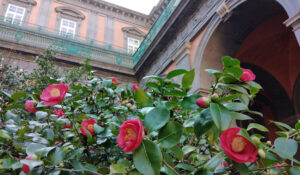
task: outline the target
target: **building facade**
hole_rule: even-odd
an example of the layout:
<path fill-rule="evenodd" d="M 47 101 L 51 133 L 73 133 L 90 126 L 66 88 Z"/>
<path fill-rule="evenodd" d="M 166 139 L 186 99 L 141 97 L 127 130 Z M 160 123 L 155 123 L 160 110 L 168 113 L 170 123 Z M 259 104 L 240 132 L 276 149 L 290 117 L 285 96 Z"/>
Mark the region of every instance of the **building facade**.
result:
<path fill-rule="evenodd" d="M 157 7 L 153 8 L 151 13 L 147 15 L 134 11 L 100 0 L 0 0 L 0 50 L 9 64 L 22 67 L 26 70 L 30 70 L 35 66 L 30 56 L 43 52 L 44 49 L 51 48 L 58 52 L 57 60 L 59 65 L 63 65 L 67 67 L 71 64 L 78 64 L 87 58 L 91 59 L 91 64 L 103 72 L 105 76 L 116 76 L 120 73 L 126 75 L 132 79 L 128 82 L 136 81 L 130 68 L 133 66 L 132 59 L 132 55 L 139 46 L 148 32 L 153 23 L 159 15 L 168 1 L 160 1 Z M 127 79 L 124 75 L 122 79 Z"/>

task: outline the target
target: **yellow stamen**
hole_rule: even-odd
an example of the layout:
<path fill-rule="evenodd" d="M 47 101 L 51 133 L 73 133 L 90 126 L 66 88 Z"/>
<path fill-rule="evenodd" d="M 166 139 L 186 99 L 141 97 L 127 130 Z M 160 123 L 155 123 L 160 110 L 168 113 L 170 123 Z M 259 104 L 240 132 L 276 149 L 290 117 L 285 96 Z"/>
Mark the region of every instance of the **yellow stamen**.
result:
<path fill-rule="evenodd" d="M 243 151 L 246 145 L 246 144 L 243 139 L 242 137 L 235 137 L 232 142 L 232 149 L 233 151 L 238 153 Z"/>
<path fill-rule="evenodd" d="M 58 97 L 56 96 L 60 96 L 60 90 L 57 88 L 55 88 L 50 91 L 51 96 Z"/>
<path fill-rule="evenodd" d="M 88 127 L 87 127 L 89 131 L 93 131 L 94 129 L 94 125 L 90 125 L 92 124 L 88 125 Z"/>
<path fill-rule="evenodd" d="M 125 140 L 135 140 L 136 136 L 133 130 L 129 128 L 130 129 L 126 129 L 127 133 L 125 137 Z"/>

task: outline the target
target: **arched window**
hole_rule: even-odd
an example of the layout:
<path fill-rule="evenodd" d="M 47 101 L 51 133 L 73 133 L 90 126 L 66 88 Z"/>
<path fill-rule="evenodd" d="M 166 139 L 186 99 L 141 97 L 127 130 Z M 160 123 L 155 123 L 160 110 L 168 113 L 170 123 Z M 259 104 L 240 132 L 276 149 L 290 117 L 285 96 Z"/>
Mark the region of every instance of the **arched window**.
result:
<path fill-rule="evenodd" d="M 54 8 L 57 13 L 56 30 L 59 31 L 60 34 L 67 37 L 74 38 L 79 34 L 82 21 L 85 19 L 85 16 L 79 11 L 70 7 L 67 7 L 64 6 L 60 7 Z"/>

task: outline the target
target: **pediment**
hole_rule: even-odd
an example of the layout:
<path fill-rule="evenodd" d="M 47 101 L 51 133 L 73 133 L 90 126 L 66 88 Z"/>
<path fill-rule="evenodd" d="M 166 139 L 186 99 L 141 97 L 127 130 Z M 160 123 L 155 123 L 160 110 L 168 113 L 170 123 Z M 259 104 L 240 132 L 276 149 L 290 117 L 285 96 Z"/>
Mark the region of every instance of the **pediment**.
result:
<path fill-rule="evenodd" d="M 125 27 L 121 29 L 123 30 L 122 31 L 127 33 L 130 34 L 137 36 L 139 36 L 144 37 L 146 34 L 137 28 L 135 27 Z"/>
<path fill-rule="evenodd" d="M 81 20 L 85 19 L 85 18 L 84 14 L 77 10 L 73 8 L 65 6 L 60 6 L 62 7 L 56 7 L 55 10 L 58 14 L 59 13 L 70 16 L 81 19 Z"/>

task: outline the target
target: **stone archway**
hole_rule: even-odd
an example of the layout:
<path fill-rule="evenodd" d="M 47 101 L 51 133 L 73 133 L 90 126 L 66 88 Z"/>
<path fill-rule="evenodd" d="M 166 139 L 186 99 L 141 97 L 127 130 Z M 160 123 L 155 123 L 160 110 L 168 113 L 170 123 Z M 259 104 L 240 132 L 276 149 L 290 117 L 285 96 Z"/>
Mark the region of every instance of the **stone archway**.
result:
<path fill-rule="evenodd" d="M 300 0 L 291 1 L 279 0 L 228 0 L 222 5 L 212 18 L 205 28 L 197 51 L 193 68 L 195 69 L 196 73 L 194 85 L 192 89 L 193 92 L 198 92 L 202 89 L 207 89 L 211 81 L 211 79 L 205 75 L 201 77 L 201 75 L 206 74 L 203 70 L 208 67 L 211 68 L 220 68 L 219 57 L 226 55 L 234 55 L 240 44 L 253 29 L 259 24 L 270 17 L 280 13 L 284 13 L 287 14 L 285 20 L 281 22 L 286 26 L 290 26 L 294 28 L 293 31 L 300 46 L 300 28 L 298 22 L 300 25 Z M 234 25 L 228 25 L 235 20 L 240 13 L 244 14 L 244 18 L 247 13 L 251 20 L 243 18 L 248 25 L 244 25 L 244 28 L 237 25 L 240 23 L 236 21 Z M 206 51 L 210 50 L 211 53 L 215 51 L 214 49 L 219 50 L 214 54 L 210 56 L 214 59 L 207 59 Z M 230 35 L 221 34 L 220 31 L 226 32 L 231 31 Z M 214 43 L 219 43 L 213 46 L 209 44 L 213 40 Z M 224 43 L 227 37 L 228 38 L 230 43 Z M 242 34 L 239 36 L 234 36 L 234 34 Z M 215 64 L 207 64 L 212 61 Z M 238 28 L 233 28 L 235 24 Z M 231 39 L 236 40 L 234 41 L 230 40 Z"/>

